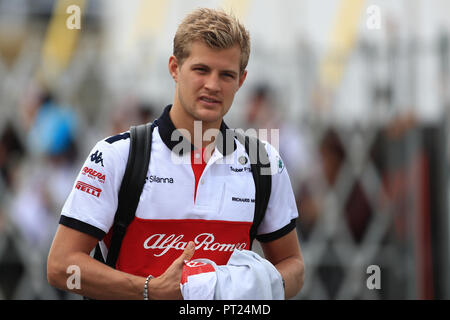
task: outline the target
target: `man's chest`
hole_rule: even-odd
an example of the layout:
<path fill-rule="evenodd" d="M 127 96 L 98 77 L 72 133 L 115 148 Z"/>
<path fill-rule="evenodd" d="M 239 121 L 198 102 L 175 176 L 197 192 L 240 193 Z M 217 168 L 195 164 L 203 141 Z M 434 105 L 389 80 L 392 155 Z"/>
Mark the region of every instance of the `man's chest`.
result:
<path fill-rule="evenodd" d="M 160 274 L 181 254 L 190 240 L 196 243 L 196 252 L 193 258 L 207 258 L 224 265 L 234 250 L 249 249 L 249 231 L 253 221 L 255 205 L 255 187 L 250 168 L 223 163 L 208 163 L 197 183 L 197 190 L 195 198 L 195 177 L 190 163 L 180 164 L 167 163 L 162 157 L 152 155 L 149 170 L 137 210 L 135 218 L 127 230 L 118 264 L 119 268 L 135 274 Z"/>
<path fill-rule="evenodd" d="M 253 177 L 250 170 L 250 166 L 232 163 L 226 163 L 211 159 L 196 183 L 195 177 L 190 163 L 172 163 L 164 153 L 156 153 L 152 158 L 139 204 L 137 209 L 136 216 L 141 219 L 179 220 L 192 219 L 252 222 L 255 208 L 255 187 Z"/>

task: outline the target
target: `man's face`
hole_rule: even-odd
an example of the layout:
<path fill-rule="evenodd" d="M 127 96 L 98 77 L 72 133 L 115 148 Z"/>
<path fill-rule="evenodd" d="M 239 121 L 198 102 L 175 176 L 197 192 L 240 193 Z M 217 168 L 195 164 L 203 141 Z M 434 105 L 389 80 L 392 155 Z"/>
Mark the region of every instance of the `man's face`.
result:
<path fill-rule="evenodd" d="M 246 70 L 241 76 L 240 71 L 240 58 L 241 50 L 238 44 L 228 49 L 213 49 L 209 47 L 201 41 L 196 41 L 191 44 L 190 54 L 180 65 L 176 58 L 172 56 L 169 61 L 169 69 L 177 85 L 174 103 L 179 103 L 184 111 L 185 115 L 191 118 L 190 120 L 199 120 L 208 123 L 220 123 L 223 117 L 231 107 L 235 94 L 244 82 L 246 75 Z"/>

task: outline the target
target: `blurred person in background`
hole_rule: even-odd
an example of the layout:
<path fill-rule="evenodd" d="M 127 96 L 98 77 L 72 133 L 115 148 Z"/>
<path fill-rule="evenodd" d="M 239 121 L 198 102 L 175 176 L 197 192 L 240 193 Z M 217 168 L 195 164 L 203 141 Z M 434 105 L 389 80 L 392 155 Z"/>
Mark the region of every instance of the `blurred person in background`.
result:
<path fill-rule="evenodd" d="M 247 107 L 246 114 L 246 128 L 267 129 L 269 133 L 267 139 L 272 145 L 278 145 L 280 154 L 283 155 L 284 162 L 289 169 L 290 176 L 294 188 L 302 175 L 305 176 L 311 163 L 310 148 L 310 142 L 306 133 L 296 126 L 283 118 L 282 111 L 275 101 L 277 100 L 273 88 L 266 84 L 261 84 L 256 87 L 251 94 Z M 272 136 L 270 133 L 272 129 L 278 130 L 279 136 L 279 141 L 271 141 Z"/>
<path fill-rule="evenodd" d="M 17 184 L 17 173 L 20 165 L 25 155 L 25 147 L 16 128 L 11 121 L 7 121 L 0 135 L 0 205 L 0 233 L 6 225 L 6 219 L 5 212 L 3 212 L 4 208 L 5 197 L 10 193 L 14 191 Z"/>
<path fill-rule="evenodd" d="M 48 256 L 48 281 L 54 286 L 67 291 L 67 265 L 78 265 L 81 273 L 81 288 L 72 291 L 96 299 L 181 299 L 180 281 L 184 263 L 194 257 L 208 258 L 222 265 L 226 263 L 233 250 L 218 250 L 206 249 L 200 240 L 193 242 L 201 235 L 209 234 L 220 244 L 245 244 L 245 248 L 250 248 L 249 229 L 253 220 L 254 206 L 235 202 L 235 197 L 253 196 L 250 186 L 254 186 L 253 176 L 242 170 L 238 173 L 230 172 L 230 166 L 223 166 L 220 160 L 246 151 L 232 136 L 234 145 L 221 141 L 229 136 L 223 118 L 230 108 L 236 93 L 243 84 L 247 74 L 246 67 L 250 49 L 248 32 L 236 19 L 221 11 L 203 8 L 196 10 L 185 18 L 177 30 L 174 40 L 174 52 L 169 61 L 169 71 L 176 84 L 173 105 L 167 106 L 155 125 L 149 170 L 152 175 L 145 184 L 135 218 L 128 227 L 115 270 L 88 255 L 100 240 L 103 250 L 116 213 L 118 190 L 124 173 L 130 140 L 128 134 L 120 134 L 98 142 L 84 165 L 101 173 L 101 177 L 79 174 L 78 181 L 86 188 L 73 189 L 62 211 L 60 223 Z M 256 237 L 261 240 L 264 253 L 277 275 L 277 284 L 283 291 L 283 298 L 293 297 L 303 286 L 304 265 L 295 228 L 295 221 L 298 215 L 294 197 L 286 170 L 278 170 L 272 177 L 272 189 L 269 205 Z M 170 157 L 177 156 L 172 134 L 183 128 L 194 137 L 194 121 L 201 121 L 204 131 L 213 128 L 223 133 L 213 153 L 204 152 L 211 141 L 204 141 L 194 146 L 196 139 L 189 141 L 191 157 L 187 167 L 173 162 Z M 155 248 L 151 244 L 152 238 L 172 235 L 183 241 L 169 246 L 167 238 Z M 267 151 L 280 159 L 274 148 L 267 144 Z M 196 153 L 202 162 L 197 165 L 193 159 Z M 227 174 L 216 174 L 219 169 L 227 169 Z M 160 252 L 162 244 L 166 244 L 166 251 Z M 239 285 L 228 282 L 228 287 Z"/>
<path fill-rule="evenodd" d="M 70 192 L 76 172 L 77 148 L 75 139 L 78 117 L 71 107 L 58 104 L 49 91 L 39 89 L 32 87 L 24 98 L 22 108 L 22 126 L 25 130 L 26 151 L 29 156 L 19 170 L 17 185 L 11 205 L 11 219 L 19 229 L 32 247 L 45 250 L 49 246 L 51 237 L 57 226 L 59 208 L 63 205 L 65 199 Z"/>
<path fill-rule="evenodd" d="M 112 114 L 111 123 L 111 135 L 114 135 L 128 131 L 131 126 L 148 123 L 154 121 L 154 115 L 155 109 L 154 104 L 143 101 L 136 100 L 135 98 L 128 98 L 120 105 L 116 108 Z"/>
<path fill-rule="evenodd" d="M 313 150 L 309 136 L 306 131 L 285 120 L 278 105 L 274 89 L 267 84 L 263 83 L 255 87 L 250 95 L 246 111 L 246 128 L 263 129 L 269 130 L 268 141 L 273 145 L 278 145 L 280 154 L 283 158 L 286 167 L 289 168 L 289 175 L 291 178 L 292 187 L 296 195 L 297 205 L 301 214 L 301 221 L 298 225 L 300 231 L 308 232 L 316 219 L 317 211 L 311 194 L 308 188 L 313 178 L 316 174 L 314 168 L 316 164 Z M 270 133 L 273 129 L 278 130 L 278 137 L 279 141 L 270 141 L 274 137 Z"/>
<path fill-rule="evenodd" d="M 13 188 L 15 179 L 15 175 L 18 165 L 25 155 L 25 147 L 21 140 L 20 136 L 16 128 L 11 121 L 8 121 L 5 126 L 0 136 L 0 175 L 5 187 L 9 189 Z"/>

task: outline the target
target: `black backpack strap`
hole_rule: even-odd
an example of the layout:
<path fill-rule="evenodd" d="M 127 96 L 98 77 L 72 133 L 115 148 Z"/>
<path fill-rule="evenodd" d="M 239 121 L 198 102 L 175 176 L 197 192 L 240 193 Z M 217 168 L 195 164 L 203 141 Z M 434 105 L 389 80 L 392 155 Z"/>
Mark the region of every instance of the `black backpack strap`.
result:
<path fill-rule="evenodd" d="M 264 145 L 259 139 L 243 134 L 238 131 L 234 131 L 236 137 L 244 146 L 250 160 L 251 170 L 255 185 L 255 210 L 253 222 L 250 231 L 250 251 L 252 246 L 253 241 L 256 237 L 258 228 L 264 218 L 270 197 L 272 180 L 271 174 L 270 161 Z"/>
<path fill-rule="evenodd" d="M 155 126 L 154 122 L 132 127 L 130 129 L 130 146 L 127 164 L 119 192 L 118 199 L 118 207 L 116 212 L 112 229 L 112 236 L 110 245 L 108 251 L 106 262 L 109 266 L 115 268 L 124 236 L 127 228 L 133 219 L 136 211 L 143 188 L 148 169 L 150 158 L 152 138 L 152 132 Z"/>

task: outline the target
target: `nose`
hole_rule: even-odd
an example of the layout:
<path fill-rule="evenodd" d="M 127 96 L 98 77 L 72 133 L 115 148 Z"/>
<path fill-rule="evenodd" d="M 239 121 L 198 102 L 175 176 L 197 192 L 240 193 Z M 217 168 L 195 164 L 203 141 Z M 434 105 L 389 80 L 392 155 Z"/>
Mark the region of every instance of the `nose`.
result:
<path fill-rule="evenodd" d="M 219 77 L 218 75 L 214 73 L 210 73 L 207 78 L 206 78 L 204 87 L 208 90 L 213 92 L 217 92 L 220 91 L 220 84 Z"/>

